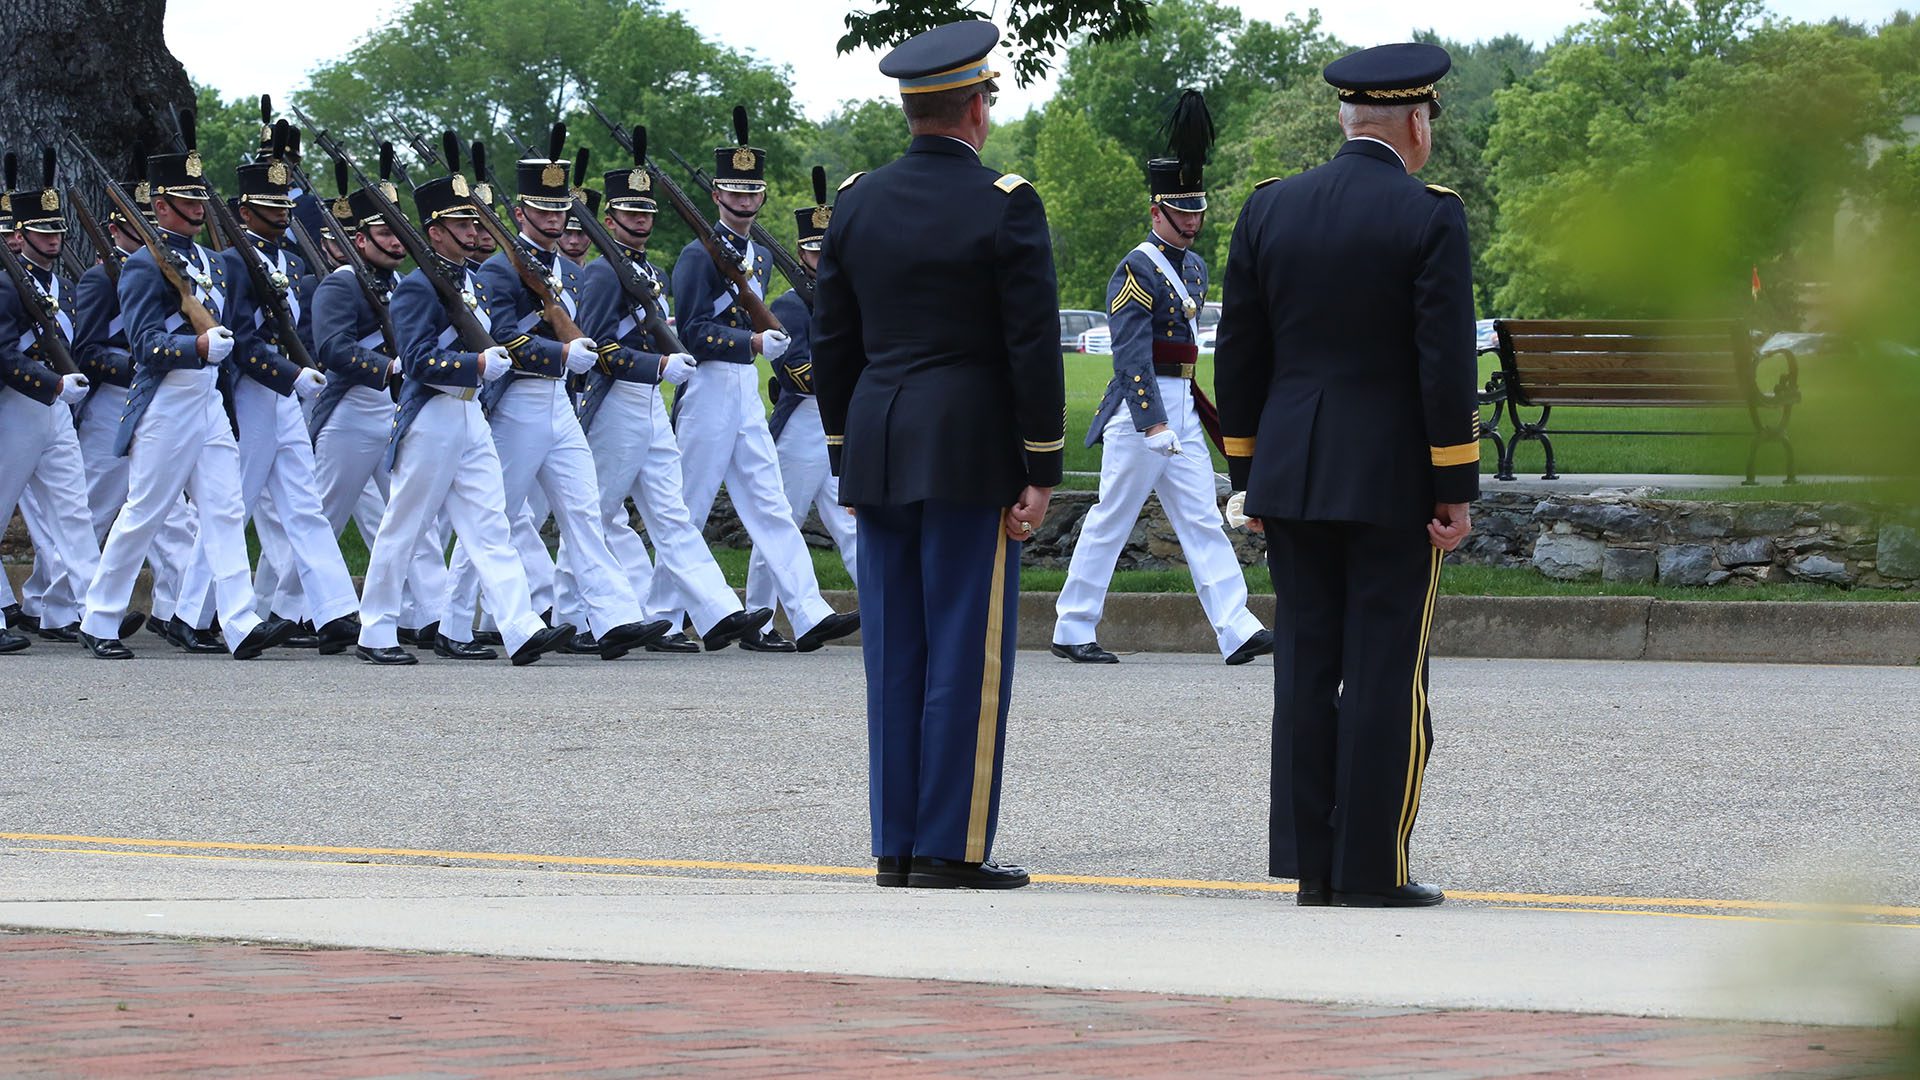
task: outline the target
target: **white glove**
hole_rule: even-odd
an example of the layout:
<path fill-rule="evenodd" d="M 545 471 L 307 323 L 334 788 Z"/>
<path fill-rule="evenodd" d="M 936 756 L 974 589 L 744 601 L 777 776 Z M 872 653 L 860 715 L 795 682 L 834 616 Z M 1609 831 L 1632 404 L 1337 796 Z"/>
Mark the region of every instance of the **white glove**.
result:
<path fill-rule="evenodd" d="M 223 326 L 215 326 L 205 332 L 208 342 L 207 362 L 214 364 L 222 362 L 232 351 L 234 340 L 231 330 Z"/>
<path fill-rule="evenodd" d="M 396 357 L 390 361 L 388 368 L 388 377 L 397 377 L 401 375 L 402 371 L 402 362 L 400 358 Z"/>
<path fill-rule="evenodd" d="M 1244 506 L 1246 495 L 1244 491 L 1232 493 L 1226 502 L 1225 511 L 1226 523 L 1231 527 L 1244 527 L 1249 520 L 1244 511 Z"/>
<path fill-rule="evenodd" d="M 685 353 L 673 353 L 666 356 L 661 375 L 661 381 L 677 386 L 685 383 L 691 376 L 697 365 L 695 358 Z"/>
<path fill-rule="evenodd" d="M 1172 431 L 1169 429 L 1145 436 L 1146 445 L 1149 450 L 1164 457 L 1171 457 L 1181 453 L 1177 439 Z"/>
<path fill-rule="evenodd" d="M 566 346 L 566 366 L 569 372 L 576 374 L 582 374 L 590 370 L 599 359 L 595 350 L 596 344 L 592 339 L 583 337 L 568 342 Z"/>
<path fill-rule="evenodd" d="M 770 361 L 778 360 L 788 349 L 791 337 L 782 331 L 770 330 L 762 333 L 762 353 Z"/>
<path fill-rule="evenodd" d="M 89 383 L 85 375 L 72 373 L 61 376 L 61 389 L 58 396 L 59 403 L 70 405 L 77 404 L 84 399 L 89 389 Z"/>
<path fill-rule="evenodd" d="M 505 376 L 511 368 L 511 358 L 505 346 L 496 345 L 480 353 L 479 360 L 481 367 L 480 375 L 484 381 L 491 382 Z"/>
<path fill-rule="evenodd" d="M 303 400 L 312 398 L 316 394 L 326 385 L 326 375 L 314 368 L 303 368 L 296 376 L 293 386 L 295 393 Z"/>

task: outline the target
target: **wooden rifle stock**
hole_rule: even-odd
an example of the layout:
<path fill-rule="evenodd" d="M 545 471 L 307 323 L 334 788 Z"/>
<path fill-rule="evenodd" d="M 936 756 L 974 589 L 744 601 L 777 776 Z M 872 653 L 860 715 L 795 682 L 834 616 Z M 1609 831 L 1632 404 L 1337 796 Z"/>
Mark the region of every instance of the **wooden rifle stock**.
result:
<path fill-rule="evenodd" d="M 152 255 L 164 279 L 176 290 L 180 297 L 180 312 L 198 336 L 221 324 L 197 296 L 183 269 L 156 230 L 130 201 L 112 176 L 85 145 L 73 137 L 68 143 L 80 152 L 80 159 L 86 163 L 104 189 L 106 195 Z"/>
<path fill-rule="evenodd" d="M 518 236 L 510 233 L 490 205 L 486 205 L 476 196 L 469 196 L 469 203 L 479 212 L 482 224 L 494 237 L 499 249 L 514 267 L 516 274 L 541 307 L 543 317 L 562 344 L 585 337 L 553 291 L 547 279 L 533 263 Z"/>
<path fill-rule="evenodd" d="M 67 187 L 67 200 L 74 207 L 80 226 L 96 250 L 110 282 L 117 286 L 120 272 L 120 260 L 116 246 L 94 216 L 74 184 Z"/>
<path fill-rule="evenodd" d="M 756 220 L 750 227 L 750 239 L 767 248 L 771 259 L 809 311 L 813 310 L 817 273 L 796 258 Z M 713 180 L 705 171 L 694 166 L 669 147 L 668 152 L 694 180 L 699 186 L 710 194 L 713 190 Z"/>
<path fill-rule="evenodd" d="M 38 339 L 45 362 L 57 374 L 62 376 L 77 373 L 65 336 L 55 316 L 51 300 L 32 278 L 18 257 L 5 244 L 0 244 L 0 265 L 18 293 L 21 304 L 38 328 Z"/>

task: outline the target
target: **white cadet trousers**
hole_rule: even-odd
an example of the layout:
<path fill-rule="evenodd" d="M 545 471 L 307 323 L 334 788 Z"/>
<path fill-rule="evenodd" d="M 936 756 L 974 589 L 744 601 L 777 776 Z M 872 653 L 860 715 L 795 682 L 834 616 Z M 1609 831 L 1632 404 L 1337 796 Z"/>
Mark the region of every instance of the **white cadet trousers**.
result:
<path fill-rule="evenodd" d="M 666 596 L 675 580 L 687 588 L 685 604 L 697 633 L 704 635 L 726 616 L 743 609 L 698 529 L 692 523 L 682 491 L 680 452 L 661 394 L 654 385 L 622 381 L 611 386 L 587 436 L 594 456 L 600 493 L 601 524 L 610 549 L 619 560 L 650 621 L 677 617 L 678 601 Z M 563 545 L 556 595 L 565 611 L 572 598 L 569 550 Z M 632 526 L 626 500 L 631 495 L 653 547 L 653 558 Z M 672 571 L 671 575 L 655 575 L 655 560 Z"/>
<path fill-rule="evenodd" d="M 57 531 L 50 530 L 32 488 L 22 490 L 18 500 L 18 508 L 35 553 L 33 568 L 23 582 L 18 600 L 23 614 L 40 620 L 43 627 L 68 626 L 78 619 L 77 612 L 89 580 L 76 578 L 67 565 L 57 540 Z M 16 600 L 9 586 L 0 590 L 0 603 L 11 604 Z"/>
<path fill-rule="evenodd" d="M 593 459 L 563 380 L 520 379 L 507 388 L 489 416 L 501 464 L 507 506 L 517 509 L 511 539 L 525 561 L 552 563 L 537 530 L 541 520 L 525 509 L 535 487 L 545 496 L 565 544 L 574 551 L 572 565 L 587 617 L 587 628 L 598 638 L 615 628 L 643 619 L 640 605 L 620 564 L 611 553 L 598 522 L 599 498 Z M 461 610 L 476 570 L 464 543 L 454 548 L 452 598 L 441 631 L 458 641 L 470 636 L 471 610 Z"/>
<path fill-rule="evenodd" d="M 98 384 L 80 413 L 78 436 L 88 480 L 87 495 L 95 536 L 102 545 L 129 495 L 130 457 L 115 454 L 114 445 L 131 389 L 109 384 Z M 197 521 L 185 497 L 177 494 L 174 503 L 155 536 L 146 560 L 151 570 L 151 614 L 164 622 L 173 616 L 178 589 L 194 544 Z"/>
<path fill-rule="evenodd" d="M 128 503 L 115 520 L 101 554 L 99 570 L 89 587 L 82 629 L 97 638 L 117 636 L 140 567 L 184 488 L 189 493 L 199 519 L 195 548 L 209 564 L 223 635 L 233 648 L 262 621 L 255 615 L 244 529 L 245 519 L 239 453 L 217 384 L 217 366 L 195 370 L 175 370 L 166 374 L 135 431 L 129 452 Z"/>
<path fill-rule="evenodd" d="M 292 567 L 301 577 L 308 612 L 316 627 L 353 613 L 360 607 L 340 550 L 323 513 L 314 475 L 313 454 L 303 415 L 293 394 L 282 396 L 254 380 L 241 377 L 233 391 L 234 414 L 238 425 L 243 505 L 252 514 L 264 498 L 273 501 L 282 535 L 275 539 L 275 557 L 281 567 Z M 210 626 L 212 610 L 203 532 L 181 588 L 178 615 L 192 627 Z M 262 536 L 263 552 L 267 550 L 267 538 Z"/>
<path fill-rule="evenodd" d="M 691 523 L 703 530 L 723 481 L 755 551 L 764 555 L 776 594 L 796 635 L 803 635 L 833 612 L 820 595 L 810 555 L 786 500 L 778 456 L 769 432 L 757 364 L 702 363 L 679 392 L 683 395 L 676 430 L 682 465 L 682 486 Z M 672 586 L 672 619 L 689 607 L 694 590 L 669 565 L 661 567 Z"/>
<path fill-rule="evenodd" d="M 48 559 L 47 587 L 41 598 L 42 626 L 68 626 L 80 620 L 78 595 L 85 587 L 72 580 L 89 583 L 98 570 L 99 550 L 85 498 L 85 471 L 70 408 L 58 402 L 46 406 L 10 388 L 0 388 L 0 527 L 10 520 L 24 493 L 32 492 L 36 568 Z M 117 628 L 106 636 L 117 636 Z"/>
<path fill-rule="evenodd" d="M 788 419 L 775 443 L 785 495 L 796 530 L 803 527 L 810 511 L 817 510 L 821 521 L 840 554 L 850 579 L 856 580 L 856 521 L 846 508 L 839 505 L 839 483 L 832 473 L 817 402 L 812 396 L 804 396 Z M 772 578 L 760 549 L 756 545 L 750 557 L 746 582 L 746 603 L 749 608 L 772 607 L 776 599 Z"/>
<path fill-rule="evenodd" d="M 1057 600 L 1053 642 L 1078 645 L 1094 641 L 1114 567 L 1149 493 L 1157 494 L 1179 540 L 1199 598 L 1213 628 L 1221 654 L 1230 655 L 1263 627 L 1248 609 L 1245 576 L 1234 549 L 1225 534 L 1206 440 L 1186 380 L 1156 375 L 1159 393 L 1182 453 L 1167 458 L 1153 452 L 1123 407 L 1104 427 L 1099 501 L 1086 513 L 1070 562 L 1067 580 Z"/>
<path fill-rule="evenodd" d="M 372 548 L 362 596 L 360 645 L 370 648 L 395 648 L 404 583 L 422 538 L 442 513 L 460 537 L 490 609 L 497 613 L 503 641 L 511 654 L 545 626 L 531 608 L 526 580 L 516 552 L 505 539 L 508 531 L 500 461 L 489 426 L 478 402 L 437 394 L 424 403 L 402 440 L 391 476 L 390 499 Z"/>
<path fill-rule="evenodd" d="M 546 548 L 543 533 L 544 526 L 551 514 L 546 496 L 536 484 L 521 508 L 510 515 L 510 542 L 520 556 L 536 613 L 545 614 L 551 609 L 557 611 L 550 624 L 568 623 L 578 629 L 587 626 L 584 604 L 574 591 L 572 610 L 578 621 L 558 617 L 556 600 L 558 574 L 555 555 Z M 447 600 L 442 615 L 443 633 L 447 624 L 459 627 L 461 633 L 448 635 L 462 641 L 468 640 L 478 614 L 478 627 L 483 630 L 498 630 L 492 613 L 483 609 L 477 578 L 470 575 L 462 581 L 450 580 Z M 452 561 L 459 562 L 457 540 Z"/>

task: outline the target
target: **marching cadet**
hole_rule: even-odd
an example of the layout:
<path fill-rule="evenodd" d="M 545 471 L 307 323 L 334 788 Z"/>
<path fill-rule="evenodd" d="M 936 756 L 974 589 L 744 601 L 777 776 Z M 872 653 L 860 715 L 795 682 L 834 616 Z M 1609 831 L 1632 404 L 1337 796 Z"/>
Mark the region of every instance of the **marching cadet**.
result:
<path fill-rule="evenodd" d="M 912 139 L 903 158 L 842 183 L 822 250 L 813 327 L 814 381 L 825 437 L 843 503 L 856 508 L 867 693 L 873 846 L 879 886 L 1014 888 L 1029 883 L 1026 870 L 992 862 L 1017 627 L 1020 543 L 1039 526 L 1061 473 L 1064 442 L 1064 372 L 1057 346 L 1058 304 L 1048 228 L 1042 202 L 1028 181 L 981 165 L 996 77 L 985 60 L 1000 34 L 989 22 L 968 20 L 937 27 L 898 45 L 881 63 L 881 72 L 897 79 Z"/>
<path fill-rule="evenodd" d="M 488 292 L 492 335 L 507 349 L 514 366 L 482 393 L 501 462 L 507 508 L 521 508 L 537 485 L 557 519 L 601 658 L 614 659 L 665 635 L 670 628 L 664 620 L 646 622 L 625 572 L 609 550 L 599 523 L 600 502 L 592 458 L 566 386 L 567 375 L 585 373 L 599 360 L 595 341 L 584 336 L 558 341 L 559 332 L 545 320 L 540 303 L 520 278 L 507 251 L 497 252 L 478 272 Z M 550 157 L 517 162 L 518 201 L 513 213 L 520 229 L 521 255 L 531 261 L 570 316 L 577 313 L 581 270 L 554 250 L 574 196 L 568 183 L 569 164 L 553 145 Z M 463 544 L 454 561 L 454 582 L 476 571 Z M 442 635 L 458 638 L 472 631 L 452 619 L 443 620 Z M 564 141 L 564 129 L 556 127 L 555 145 Z"/>
<path fill-rule="evenodd" d="M 488 608 L 494 612 L 513 665 L 530 664 L 574 636 L 572 625 L 549 627 L 531 610 L 527 581 L 518 556 L 510 544 L 500 461 L 491 431 L 477 399 L 480 386 L 505 378 L 511 363 L 506 347 L 497 345 L 478 353 L 457 349 L 458 333 L 428 274 L 438 274 L 459 285 L 462 300 L 485 326 L 491 297 L 468 263 L 480 229 L 465 177 L 457 172 L 416 186 L 412 195 L 426 238 L 438 258 L 432 267 L 418 267 L 395 287 L 389 312 L 398 338 L 403 376 L 400 402 L 384 464 L 391 470 L 391 497 L 372 548 L 363 593 L 358 656 L 382 666 L 415 664 L 418 658 L 398 645 L 397 629 L 407 569 L 435 517 L 444 512 L 468 551 Z"/>
<path fill-rule="evenodd" d="M 577 266 L 585 268 L 587 255 L 591 248 L 591 241 L 584 228 L 576 219 L 569 217 L 565 223 L 563 233 L 556 245 L 560 252 Z M 584 201 L 588 213 L 597 215 L 601 200 L 600 192 L 582 187 L 576 191 Z M 584 185 L 586 177 L 580 176 L 578 180 Z"/>
<path fill-rule="evenodd" d="M 79 632 L 78 587 L 71 579 L 90 581 L 98 567 L 99 551 L 85 499 L 86 476 L 71 409 L 85 398 L 89 387 L 87 375 L 77 372 L 60 375 L 49 365 L 50 351 L 72 339 L 71 291 L 55 270 L 67 228 L 55 177 L 56 160 L 51 149 L 43 157 L 43 184 L 8 192 L 9 209 L 22 243 L 16 260 L 26 279 L 18 287 L 10 275 L 0 275 L 0 524 L 10 520 L 24 492 L 32 492 L 36 564 L 48 562 L 47 587 L 40 597 L 39 626 L 42 636 L 62 641 Z M 53 328 L 43 330 L 34 310 L 52 320 Z M 51 346 L 44 338 L 51 332 L 65 340 Z M 145 619 L 127 617 L 136 628 Z"/>
<path fill-rule="evenodd" d="M 127 259 L 143 247 L 135 224 L 124 217 L 117 203 L 110 205 L 106 228 L 112 247 L 101 255 L 117 268 L 111 275 L 105 261 L 87 269 L 76 286 L 74 360 L 93 387 L 78 410 L 78 437 L 88 478 L 87 495 L 95 536 L 103 544 L 115 518 L 129 498 L 129 459 L 113 449 L 120 425 L 131 398 L 135 370 L 115 282 Z M 225 652 L 215 636 L 199 636 L 173 615 L 176 593 L 194 542 L 194 517 L 184 497 L 177 497 L 154 536 L 147 560 L 152 572 L 150 629 L 182 648 L 194 652 Z M 128 202 L 155 228 L 144 150 L 135 147 L 133 179 L 119 185 Z"/>
<path fill-rule="evenodd" d="M 1277 607 L 1269 874 L 1300 880 L 1300 904 L 1406 908 L 1442 903 L 1442 890 L 1410 878 L 1410 843 L 1433 733 L 1427 703 L 1427 650 L 1442 557 L 1467 537 L 1479 466 L 1473 308 L 1467 227 L 1458 195 L 1411 178 L 1429 159 L 1439 80 L 1450 68 L 1449 54 L 1433 44 L 1394 44 L 1356 52 L 1328 64 L 1323 75 L 1338 91 L 1341 124 L 1348 140 L 1331 161 L 1292 178 L 1260 185 L 1245 202 L 1231 241 L 1216 359 L 1218 399 L 1232 482 L 1253 528 L 1266 534 Z"/>
<path fill-rule="evenodd" d="M 856 532 L 853 518 L 839 503 L 839 485 L 829 466 L 826 444 L 813 391 L 810 327 L 812 313 L 793 290 L 777 296 L 770 306 L 791 340 L 779 359 L 771 361 L 778 393 L 768 428 L 775 443 L 785 495 L 796 529 L 803 525 L 810 510 L 817 509 L 821 521 L 838 550 L 850 578 L 856 577 Z M 824 168 L 813 167 L 815 204 L 795 209 L 798 257 L 810 268 L 817 269 L 821 244 L 832 213 L 826 198 Z M 770 573 L 758 546 L 750 556 L 746 585 L 747 604 L 756 607 L 773 605 L 776 599 Z M 766 651 L 791 651 L 792 645 L 769 630 L 756 642 L 743 641 L 743 647 Z"/>
<path fill-rule="evenodd" d="M 0 573 L 0 654 L 21 651 L 31 646 L 33 640 L 13 628 L 22 625 L 21 608 L 12 591 L 10 582 L 4 573 Z M 0 184 L 0 241 L 5 243 L 9 251 L 17 257 L 20 249 L 20 243 L 11 214 L 11 184 Z"/>
<path fill-rule="evenodd" d="M 624 569 L 637 596 L 644 597 L 650 620 L 678 616 L 678 609 L 663 610 L 654 599 L 680 590 L 662 587 L 669 575 L 656 576 L 645 546 L 632 528 L 625 501 L 630 493 L 642 518 L 659 562 L 686 591 L 686 608 L 702 644 L 697 644 L 677 630 L 647 647 L 653 651 L 688 652 L 720 649 L 763 628 L 774 614 L 768 606 L 745 609 L 721 573 L 700 531 L 693 524 L 682 495 L 679 451 L 658 384 L 683 385 L 696 366 L 691 354 L 665 351 L 647 328 L 644 313 L 622 287 L 613 259 L 624 258 L 649 285 L 664 316 L 663 274 L 648 260 L 645 250 L 657 210 L 645 161 L 645 128 L 635 128 L 635 165 L 604 174 L 606 193 L 604 224 L 620 249 L 588 264 L 583 273 L 578 323 L 601 346 L 580 409 L 580 420 L 593 455 L 600 501 L 600 522 L 607 544 Z M 571 551 L 562 545 L 562 569 L 571 571 Z"/>
<path fill-rule="evenodd" d="M 285 641 L 295 631 L 292 623 L 266 624 L 254 611 L 245 535 L 239 452 L 218 387 L 220 367 L 234 348 L 227 263 L 191 239 L 205 224 L 208 191 L 195 141 L 192 112 L 181 113 L 186 152 L 153 156 L 147 161 L 154 210 L 168 261 L 164 270 L 149 248 L 133 253 L 124 263 L 118 287 L 127 337 L 135 360 L 134 382 L 114 451 L 129 455 L 129 500 L 112 526 L 87 596 L 80 640 L 98 657 L 124 660 L 135 655 L 118 638 L 139 567 L 183 489 L 189 493 L 200 520 L 196 545 L 211 567 L 222 633 L 235 659 L 248 660 Z M 195 334 L 188 325 L 188 309 L 228 320 Z"/>
<path fill-rule="evenodd" d="M 1149 493 L 1156 494 L 1178 538 L 1197 592 L 1227 665 L 1240 665 L 1273 650 L 1273 637 L 1248 610 L 1245 579 L 1237 554 L 1224 532 L 1203 423 L 1211 422 L 1212 406 L 1192 379 L 1199 354 L 1197 317 L 1209 282 L 1206 262 L 1192 247 L 1208 208 L 1202 172 L 1214 128 L 1200 92 L 1185 91 L 1168 125 L 1178 157 L 1149 160 L 1150 234 L 1117 267 L 1107 289 L 1114 373 L 1088 432 L 1085 445 L 1103 444 L 1099 500 L 1085 515 L 1058 602 L 1051 652 L 1079 663 L 1117 663 L 1119 658 L 1098 644 L 1095 634 L 1116 562 Z"/>
<path fill-rule="evenodd" d="M 795 650 L 806 653 L 860 629 L 859 612 L 835 613 L 820 595 L 810 555 L 785 499 L 778 461 L 759 388 L 755 354 L 778 360 L 790 342 L 784 331 L 755 332 L 746 311 L 698 240 L 689 243 L 675 263 L 672 288 L 680 336 L 699 364 L 675 398 L 673 414 L 681 454 L 683 488 L 694 527 L 703 529 L 723 481 L 755 551 L 764 559 L 777 596 L 795 634 Z M 747 111 L 737 105 L 733 113 L 737 145 L 717 148 L 713 196 L 720 214 L 714 232 L 740 255 L 752 292 L 764 297 L 770 269 L 769 253 L 759 250 L 747 235 L 766 198 L 765 151 L 748 145 Z M 684 598 L 692 590 L 676 580 L 676 589 Z"/>
<path fill-rule="evenodd" d="M 274 564 L 298 575 L 306 613 L 318 630 L 318 649 L 324 654 L 340 653 L 355 642 L 359 601 L 321 502 L 315 474 L 312 440 L 298 399 L 316 396 L 328 380 L 319 370 L 300 366 L 288 357 L 277 321 L 269 311 L 274 298 L 257 294 L 239 249 L 224 250 L 236 347 L 228 360 L 230 394 L 239 443 L 243 503 L 251 516 L 270 500 L 284 538 Z M 298 324 L 306 310 L 293 283 L 307 272 L 302 258 L 279 243 L 294 203 L 288 192 L 292 174 L 282 156 L 239 166 L 237 184 L 246 242 L 259 252 L 271 272 L 271 284 Z M 196 556 L 189 564 L 179 603 L 182 620 L 199 629 L 208 626 L 212 615 L 205 559 Z M 276 126 L 284 139 L 285 123 Z M 284 140 L 275 149 L 284 154 Z"/>

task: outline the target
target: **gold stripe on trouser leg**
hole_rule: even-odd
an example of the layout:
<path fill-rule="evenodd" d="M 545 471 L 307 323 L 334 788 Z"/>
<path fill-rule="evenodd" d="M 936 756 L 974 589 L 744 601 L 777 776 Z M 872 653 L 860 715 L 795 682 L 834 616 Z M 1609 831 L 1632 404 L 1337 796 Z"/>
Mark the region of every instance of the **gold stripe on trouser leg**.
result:
<path fill-rule="evenodd" d="M 972 793 L 964 859 L 970 862 L 985 861 L 989 813 L 993 783 L 1002 672 L 1006 560 L 1008 540 L 1000 518 L 995 517 L 996 547 L 987 614 Z"/>
<path fill-rule="evenodd" d="M 1402 812 L 1396 838 L 1396 885 L 1406 885 L 1410 880 L 1409 857 L 1410 835 L 1418 811 L 1426 758 L 1426 731 L 1423 719 L 1428 703 L 1424 676 L 1426 656 L 1443 552 L 1436 547 L 1431 549 L 1429 585 L 1425 597 L 1418 648 L 1414 660 L 1411 682 L 1411 723 L 1407 777 Z"/>

